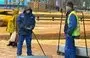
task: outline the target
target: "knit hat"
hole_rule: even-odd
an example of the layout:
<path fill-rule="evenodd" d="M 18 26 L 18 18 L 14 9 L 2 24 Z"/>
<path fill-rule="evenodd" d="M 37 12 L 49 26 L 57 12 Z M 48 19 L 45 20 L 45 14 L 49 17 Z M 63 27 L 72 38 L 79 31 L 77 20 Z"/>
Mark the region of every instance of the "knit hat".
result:
<path fill-rule="evenodd" d="M 26 10 L 30 10 L 31 14 L 32 13 L 32 9 L 30 7 L 26 6 L 24 12 L 25 14 Z"/>
<path fill-rule="evenodd" d="M 69 3 L 68 1 L 66 6 L 68 6 L 72 8 L 73 8 L 73 4 L 74 5 L 70 0 Z"/>

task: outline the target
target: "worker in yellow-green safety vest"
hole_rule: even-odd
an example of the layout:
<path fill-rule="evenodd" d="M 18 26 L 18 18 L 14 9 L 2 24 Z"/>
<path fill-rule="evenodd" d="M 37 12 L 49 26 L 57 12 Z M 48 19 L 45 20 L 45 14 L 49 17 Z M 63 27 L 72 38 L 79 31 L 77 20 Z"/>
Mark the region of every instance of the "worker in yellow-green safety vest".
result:
<path fill-rule="evenodd" d="M 67 11 L 66 16 L 65 24 L 64 31 L 66 40 L 65 47 L 65 58 L 76 58 L 76 51 L 74 39 L 78 37 L 79 35 L 80 37 L 80 29 L 78 16 L 77 16 L 75 11 L 73 7 L 73 3 L 72 2 L 68 2 L 66 5 L 66 13 Z"/>

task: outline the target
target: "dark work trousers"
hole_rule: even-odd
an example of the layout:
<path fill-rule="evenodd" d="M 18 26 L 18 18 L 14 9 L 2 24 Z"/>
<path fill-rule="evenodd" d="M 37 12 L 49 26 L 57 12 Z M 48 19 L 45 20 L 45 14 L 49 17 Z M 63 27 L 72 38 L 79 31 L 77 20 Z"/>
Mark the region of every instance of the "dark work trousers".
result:
<path fill-rule="evenodd" d="M 66 34 L 66 36 L 65 34 L 66 38 L 65 49 L 65 58 L 76 58 L 76 51 L 75 44 L 75 40 L 74 42 L 75 37 L 71 36 Z"/>
<path fill-rule="evenodd" d="M 23 41 L 26 40 L 27 52 L 28 57 L 29 56 L 32 55 L 31 45 L 32 35 L 33 34 L 29 34 L 27 35 L 20 35 L 18 36 L 17 49 L 17 56 L 20 56 L 22 53 L 22 49 Z"/>

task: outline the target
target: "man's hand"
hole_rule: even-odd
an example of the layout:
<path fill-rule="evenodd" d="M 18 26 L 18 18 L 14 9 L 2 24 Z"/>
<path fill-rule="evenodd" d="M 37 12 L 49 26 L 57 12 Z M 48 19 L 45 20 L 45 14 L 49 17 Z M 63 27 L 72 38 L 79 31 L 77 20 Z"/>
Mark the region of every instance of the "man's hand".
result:
<path fill-rule="evenodd" d="M 33 27 L 31 26 L 29 27 L 24 27 L 28 30 L 32 30 Z"/>
<path fill-rule="evenodd" d="M 26 29 L 30 30 L 32 29 L 27 27 Z"/>

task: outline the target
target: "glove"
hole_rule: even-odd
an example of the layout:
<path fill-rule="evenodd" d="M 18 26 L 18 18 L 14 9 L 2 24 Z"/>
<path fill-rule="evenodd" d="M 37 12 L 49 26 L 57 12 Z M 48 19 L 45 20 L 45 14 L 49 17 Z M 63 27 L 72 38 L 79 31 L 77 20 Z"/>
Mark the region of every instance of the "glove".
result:
<path fill-rule="evenodd" d="M 29 27 L 25 27 L 25 29 L 30 30 L 32 30 L 33 27 L 31 26 Z"/>

